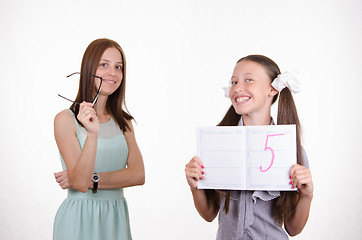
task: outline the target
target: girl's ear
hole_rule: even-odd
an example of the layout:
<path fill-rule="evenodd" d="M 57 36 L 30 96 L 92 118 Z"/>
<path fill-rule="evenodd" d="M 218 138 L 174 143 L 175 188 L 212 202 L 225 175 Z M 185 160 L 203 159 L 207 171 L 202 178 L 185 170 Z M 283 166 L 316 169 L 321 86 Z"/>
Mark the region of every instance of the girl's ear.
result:
<path fill-rule="evenodd" d="M 278 92 L 274 87 L 273 89 L 272 85 L 269 93 L 268 96 L 272 98 L 273 97 L 277 94 L 278 94 Z"/>

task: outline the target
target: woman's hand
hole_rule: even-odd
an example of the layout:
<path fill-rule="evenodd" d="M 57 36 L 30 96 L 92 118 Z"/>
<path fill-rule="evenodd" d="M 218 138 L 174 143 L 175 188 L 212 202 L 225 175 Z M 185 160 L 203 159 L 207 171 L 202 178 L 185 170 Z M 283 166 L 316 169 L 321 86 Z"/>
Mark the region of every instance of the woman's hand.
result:
<path fill-rule="evenodd" d="M 293 187 L 297 187 L 298 188 L 300 193 L 300 197 L 306 197 L 312 199 L 313 197 L 313 191 L 314 187 L 313 186 L 312 177 L 310 169 L 307 168 L 298 164 L 294 164 L 291 168 L 290 173 L 291 179 L 291 183 Z"/>
<path fill-rule="evenodd" d="M 69 171 L 65 170 L 54 174 L 56 181 L 62 189 L 64 189 L 73 188 L 73 184 L 71 182 L 69 177 L 68 172 Z"/>
<path fill-rule="evenodd" d="M 197 181 L 200 179 L 204 179 L 204 169 L 203 171 L 204 166 L 199 157 L 195 156 L 190 160 L 190 162 L 186 164 L 185 169 L 185 170 L 187 181 L 191 188 L 197 189 Z"/>
<path fill-rule="evenodd" d="M 94 104 L 83 101 L 80 105 L 80 106 L 79 112 L 77 116 L 78 119 L 83 125 L 86 129 L 88 133 L 94 133 L 98 134 L 99 128 L 99 123 L 98 119 L 96 115 L 96 111 L 93 109 L 93 105 Z"/>

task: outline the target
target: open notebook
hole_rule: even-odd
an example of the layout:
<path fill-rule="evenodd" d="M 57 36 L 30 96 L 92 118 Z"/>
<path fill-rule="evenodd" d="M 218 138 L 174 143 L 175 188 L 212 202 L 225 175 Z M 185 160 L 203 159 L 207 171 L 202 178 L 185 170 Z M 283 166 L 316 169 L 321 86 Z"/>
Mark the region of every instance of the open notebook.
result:
<path fill-rule="evenodd" d="M 291 166 L 297 162 L 296 157 L 296 129 L 295 125 L 270 125 L 266 126 L 205 127 L 197 128 L 197 153 L 204 165 L 205 179 L 198 181 L 198 189 L 218 189 L 241 190 L 297 190 L 291 188 L 289 174 Z"/>

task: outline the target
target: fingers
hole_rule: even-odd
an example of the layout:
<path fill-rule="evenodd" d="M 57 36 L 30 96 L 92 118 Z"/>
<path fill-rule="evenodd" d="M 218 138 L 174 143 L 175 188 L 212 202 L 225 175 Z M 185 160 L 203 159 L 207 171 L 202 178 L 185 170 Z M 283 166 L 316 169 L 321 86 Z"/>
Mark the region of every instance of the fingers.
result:
<path fill-rule="evenodd" d="M 67 170 L 63 171 L 57 173 L 54 173 L 54 174 L 56 181 L 62 189 L 66 189 L 72 186 Z"/>
<path fill-rule="evenodd" d="M 79 114 L 78 112 L 77 118 L 83 125 L 89 133 L 98 133 L 98 119 L 92 103 L 88 103 L 83 101 L 80 105 Z"/>
<path fill-rule="evenodd" d="M 93 110 L 93 105 L 92 103 L 88 103 L 83 101 L 80 105 L 80 107 L 79 112 L 77 116 L 78 120 L 82 122 L 87 123 L 92 120 L 92 118 L 96 116 L 96 113 L 94 109 Z"/>
<path fill-rule="evenodd" d="M 196 162 L 197 163 L 199 167 L 204 168 L 203 164 L 201 160 L 198 156 L 195 156 L 190 160 Z"/>
<path fill-rule="evenodd" d="M 194 156 L 188 164 L 187 163 L 185 167 L 186 175 L 189 177 L 193 177 L 197 181 L 204 178 L 204 173 L 205 173 L 203 169 L 204 167 L 199 157 L 195 156 Z"/>
<path fill-rule="evenodd" d="M 290 183 L 294 189 L 296 187 L 299 189 L 300 193 L 308 196 L 312 196 L 313 194 L 313 186 L 312 177 L 310 169 L 307 168 L 298 164 L 296 164 L 291 167 L 290 174 Z"/>
<path fill-rule="evenodd" d="M 302 182 L 302 184 L 307 182 L 306 181 L 306 180 L 311 179 L 311 173 L 309 169 L 303 166 L 297 164 L 293 165 L 290 171 L 291 180 L 296 184 Z M 300 187 L 300 184 L 299 185 Z"/>
<path fill-rule="evenodd" d="M 95 114 L 95 111 L 93 107 L 93 105 L 94 104 L 90 103 L 84 101 L 80 104 L 79 113 L 83 113 L 87 111 L 88 112 L 92 112 L 92 110 Z"/>
<path fill-rule="evenodd" d="M 61 171 L 61 172 L 54 173 L 55 178 L 57 183 L 61 182 L 64 178 L 65 173 L 66 175 L 65 171 Z"/>
<path fill-rule="evenodd" d="M 204 167 L 202 162 L 199 157 L 195 156 L 190 160 L 190 162 L 186 164 L 185 168 L 185 172 L 187 179 L 188 182 L 191 187 L 196 188 L 197 186 L 197 181 L 198 181 L 205 178 L 204 173 L 205 175 Z"/>
<path fill-rule="evenodd" d="M 204 179 L 205 177 L 203 176 L 204 172 L 204 171 L 197 168 L 194 168 L 190 167 L 185 169 L 186 173 L 186 176 L 189 177 L 194 178 L 197 182 L 200 179 Z"/>
<path fill-rule="evenodd" d="M 55 173 L 54 174 L 55 178 L 57 179 L 57 178 L 62 176 L 63 172 L 63 171 Z"/>
<path fill-rule="evenodd" d="M 80 110 L 83 106 L 83 108 L 86 107 L 93 108 L 93 103 L 88 102 L 84 101 L 80 104 Z"/>

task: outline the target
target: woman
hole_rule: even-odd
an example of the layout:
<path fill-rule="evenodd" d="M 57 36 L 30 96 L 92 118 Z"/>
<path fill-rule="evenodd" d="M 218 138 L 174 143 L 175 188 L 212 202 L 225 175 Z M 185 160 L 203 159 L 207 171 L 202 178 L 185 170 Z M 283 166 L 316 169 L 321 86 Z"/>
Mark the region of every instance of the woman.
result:
<path fill-rule="evenodd" d="M 126 71 L 126 63 L 123 51 L 119 44 L 109 39 L 97 39 L 90 44 L 84 54 L 81 68 L 79 89 L 76 99 L 69 109 L 64 110 L 56 115 L 54 123 L 54 134 L 60 153 L 64 171 L 55 174 L 56 180 L 63 189 L 68 189 L 68 195 L 60 207 L 55 218 L 53 239 L 131 239 L 127 205 L 126 201 L 123 195 L 123 188 L 138 185 L 144 184 L 145 178 L 144 167 L 142 157 L 136 141 L 131 121 L 133 117 L 123 109 L 125 97 Z"/>

